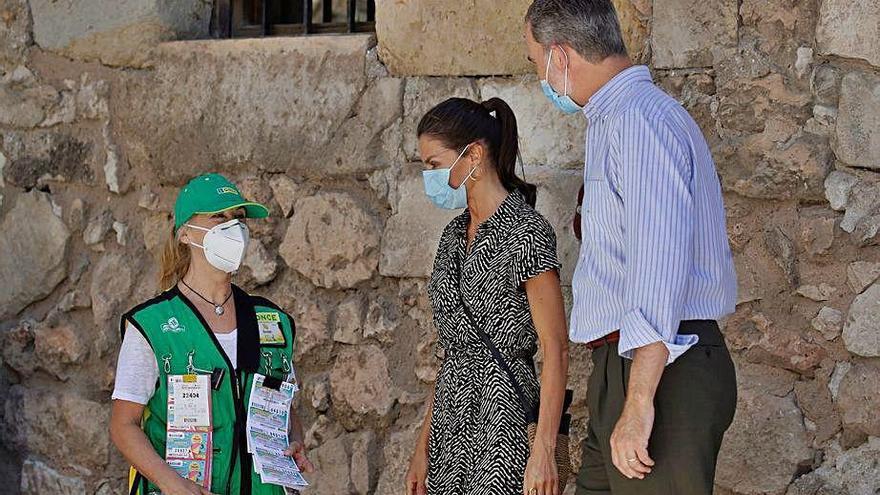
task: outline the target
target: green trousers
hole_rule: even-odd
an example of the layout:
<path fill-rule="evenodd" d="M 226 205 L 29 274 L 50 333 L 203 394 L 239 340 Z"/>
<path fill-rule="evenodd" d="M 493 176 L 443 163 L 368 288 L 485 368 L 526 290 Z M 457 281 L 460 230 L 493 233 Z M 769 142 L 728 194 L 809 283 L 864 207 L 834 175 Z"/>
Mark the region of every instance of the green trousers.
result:
<path fill-rule="evenodd" d="M 736 405 L 736 380 L 734 367 L 722 335 L 713 320 L 682 321 L 678 334 L 699 334 L 699 343 L 688 350 L 664 370 L 655 398 L 655 420 L 648 448 L 649 454 L 656 463 L 651 472 L 643 480 L 625 478 L 611 462 L 610 437 L 623 408 L 632 361 L 619 357 L 616 343 L 597 348 L 592 352 L 593 370 L 588 385 L 587 402 L 590 415 L 588 435 L 583 448 L 583 461 L 577 480 L 577 495 L 707 495 L 713 492 L 716 461 L 724 433 L 732 421 Z"/>

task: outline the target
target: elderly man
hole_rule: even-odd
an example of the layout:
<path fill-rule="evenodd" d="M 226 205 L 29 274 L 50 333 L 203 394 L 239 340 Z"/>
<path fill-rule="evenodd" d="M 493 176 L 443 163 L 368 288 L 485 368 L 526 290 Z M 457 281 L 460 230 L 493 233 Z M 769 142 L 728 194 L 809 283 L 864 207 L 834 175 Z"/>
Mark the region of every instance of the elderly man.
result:
<path fill-rule="evenodd" d="M 726 233 L 722 195 L 714 164 L 701 130 L 683 107 L 653 84 L 648 67 L 631 65 L 611 0 L 534 0 L 528 11 L 525 28 L 529 54 L 548 99 L 563 113 L 581 112 L 587 120 L 584 199 L 581 222 L 582 245 L 574 278 L 570 338 L 592 348 L 593 371 L 588 384 L 589 429 L 577 485 L 579 494 L 691 495 L 712 493 L 717 455 L 724 434 L 733 418 L 736 401 L 735 370 L 716 320 L 735 309 L 736 277 Z"/>

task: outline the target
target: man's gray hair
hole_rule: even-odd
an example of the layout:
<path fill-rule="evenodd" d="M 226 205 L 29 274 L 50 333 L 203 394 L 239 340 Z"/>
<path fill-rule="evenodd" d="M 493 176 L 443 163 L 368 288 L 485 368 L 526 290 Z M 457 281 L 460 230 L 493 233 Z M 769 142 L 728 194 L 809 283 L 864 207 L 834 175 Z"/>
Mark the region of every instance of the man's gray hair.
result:
<path fill-rule="evenodd" d="M 544 46 L 556 44 L 567 44 L 588 61 L 596 63 L 612 55 L 628 55 L 623 39 L 617 15 L 611 0 L 534 0 L 526 13 L 526 20 L 536 41 Z"/>

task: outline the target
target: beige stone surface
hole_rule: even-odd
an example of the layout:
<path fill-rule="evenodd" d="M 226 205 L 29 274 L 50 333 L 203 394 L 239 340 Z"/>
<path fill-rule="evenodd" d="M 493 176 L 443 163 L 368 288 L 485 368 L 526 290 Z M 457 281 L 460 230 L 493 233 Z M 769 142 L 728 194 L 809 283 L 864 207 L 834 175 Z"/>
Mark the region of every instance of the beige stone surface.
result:
<path fill-rule="evenodd" d="M 47 493 L 51 493 L 61 495 L 78 495 L 85 492 L 85 484 L 82 479 L 75 476 L 66 476 L 53 469 L 48 465 L 38 460 L 32 460 L 30 459 L 24 462 L 22 469 L 21 486 L 21 495 L 38 495 Z"/>
<path fill-rule="evenodd" d="M 868 73 L 853 72 L 842 77 L 840 103 L 838 114 L 835 151 L 840 159 L 850 165 L 876 169 L 880 169 L 880 76 Z M 876 2 L 879 10 L 880 2 Z"/>
<path fill-rule="evenodd" d="M 737 42 L 737 1 L 730 0 L 655 0 L 653 7 L 652 41 L 653 65 L 657 68 L 681 68 L 710 66 L 717 61 L 713 52 L 718 49 L 731 47 Z"/>
<path fill-rule="evenodd" d="M 109 409 L 106 405 L 82 397 L 70 391 L 51 391 L 15 386 L 9 390 L 5 403 L 5 412 L 3 427 L 13 445 L 50 461 L 57 467 L 80 466 L 89 469 L 101 469 L 108 463 L 110 448 L 109 435 L 106 426 L 109 420 Z"/>
<path fill-rule="evenodd" d="M 404 116 L 402 129 L 403 135 L 403 147 L 406 158 L 411 161 L 421 161 L 418 152 L 417 126 L 422 117 L 433 107 L 449 98 L 458 97 L 479 101 L 479 94 L 474 80 L 463 78 L 410 78 L 406 80 L 403 100 Z"/>
<path fill-rule="evenodd" d="M 875 283 L 854 299 L 849 311 L 843 331 L 843 338 L 848 350 L 854 354 L 867 357 L 880 357 L 880 284 Z"/>
<path fill-rule="evenodd" d="M 392 74 L 402 76 L 424 75 L 435 76 L 513 74 L 529 72 L 530 66 L 526 58 L 523 18 L 530 1 L 526 0 L 471 0 L 465 5 L 427 0 L 377 0 L 376 28 L 379 45 L 379 57 L 388 67 Z"/>
<path fill-rule="evenodd" d="M 178 2 L 159 2 L 147 0 L 122 0 L 109 3 L 100 1 L 59 2 L 48 0 L 32 0 L 30 4 L 32 17 L 35 43 L 45 49 L 55 51 L 67 56 L 89 60 L 97 60 L 107 65 L 141 67 L 149 63 L 151 49 L 161 41 L 207 36 L 211 12 L 210 5 L 199 0 L 189 0 Z"/>
<path fill-rule="evenodd" d="M 0 280 L 4 281 L 0 288 L 0 315 L 4 318 L 12 317 L 29 304 L 46 296 L 65 278 L 67 248 L 70 235 L 67 228 L 54 212 L 49 195 L 36 191 L 19 195 L 11 209 L 0 224 L 0 232 L 4 233 L 0 238 L 0 250 L 7 261 L 0 263 Z"/>
<path fill-rule="evenodd" d="M 803 416 L 791 393 L 795 378 L 794 374 L 781 374 L 766 366 L 739 363 L 737 367 L 738 374 L 739 396 L 735 420 L 726 435 L 719 458 L 716 481 L 718 485 L 743 495 L 775 493 L 785 490 L 801 464 L 812 459 L 813 453 L 810 443 L 810 438 L 804 427 Z"/>
<path fill-rule="evenodd" d="M 184 16 L 190 0 L 167 5 L 125 0 L 93 14 L 97 1 L 0 0 L 0 296 L 0 437 L 0 481 L 11 495 L 26 493 L 122 494 L 127 463 L 110 445 L 106 431 L 122 311 L 157 294 L 154 258 L 167 234 L 177 188 L 192 175 L 209 170 L 222 172 L 271 211 L 271 218 L 250 223 L 254 245 L 234 282 L 281 305 L 296 321 L 295 367 L 303 388 L 295 404 L 306 429 L 306 443 L 321 471 L 310 478 L 317 493 L 398 494 L 441 357 L 426 284 L 441 229 L 455 213 L 437 210 L 424 196 L 415 136 L 416 123 L 430 107 L 451 96 L 505 98 L 518 116 L 526 179 L 539 187 L 537 208 L 556 229 L 567 313 L 573 302 L 569 285 L 579 248 L 570 231 L 575 196 L 580 185 L 585 123 L 580 115 L 562 116 L 545 100 L 520 51 L 521 19 L 508 7 L 513 30 L 451 2 L 380 1 L 379 16 L 423 10 L 448 14 L 380 25 L 379 47 L 371 35 L 155 43 L 203 19 Z M 712 150 L 724 190 L 728 232 L 738 273 L 738 306 L 721 324 L 739 371 L 740 406 L 719 460 L 717 492 L 722 495 L 875 495 L 878 445 L 877 279 L 880 185 L 874 141 L 876 77 L 870 12 L 876 2 L 729 0 L 615 0 L 633 58 L 650 64 L 656 82 L 694 116 Z M 575 391 L 572 455 L 578 459 L 587 428 L 586 383 L 592 368 L 588 349 L 571 346 L 569 384 Z M 401 76 L 389 73 L 392 62 L 410 63 L 422 70 L 456 70 L 454 77 Z M 475 60 L 485 77 L 462 77 L 465 62 Z M 47 21 L 66 13 L 69 21 L 50 33 Z M 493 71 L 514 59 L 526 73 Z M 471 3 L 489 13 L 512 2 Z M 138 11 L 169 12 L 173 18 L 137 17 Z M 485 32 L 502 41 L 489 47 L 480 39 Z"/>
<path fill-rule="evenodd" d="M 153 71 L 133 73 L 112 97 L 111 105 L 120 110 L 119 145 L 132 167 L 142 167 L 181 185 L 198 170 L 245 171 L 253 167 L 279 172 L 286 171 L 309 175 L 355 174 L 380 169 L 389 163 L 373 133 L 363 137 L 361 130 L 385 128 L 394 117 L 400 101 L 393 84 L 384 85 L 370 93 L 370 101 L 360 99 L 367 89 L 365 57 L 370 41 L 370 36 L 355 35 L 342 37 L 278 38 L 248 40 L 178 42 L 160 45 L 157 65 Z M 346 152 L 333 153 L 341 143 L 346 143 Z M 370 111 L 354 112 L 368 102 Z"/>
<path fill-rule="evenodd" d="M 869 393 L 880 387 L 880 367 L 874 362 L 867 361 L 854 364 L 850 370 L 844 375 L 840 384 L 837 406 L 840 411 L 843 427 L 869 436 L 880 436 L 880 419 L 875 413 L 880 405 L 880 397 L 874 393 Z"/>
<path fill-rule="evenodd" d="M 846 0 L 822 0 L 816 35 L 820 53 L 865 60 L 874 65 L 880 65 L 880 11 L 880 1 L 874 0 L 863 0 L 855 2 Z"/>
<path fill-rule="evenodd" d="M 539 83 L 536 77 L 529 76 L 516 78 L 494 78 L 482 80 L 479 86 L 481 100 L 485 101 L 493 97 L 499 97 L 508 103 L 516 116 L 519 136 L 521 156 L 526 165 L 543 165 L 563 168 L 582 169 L 584 165 L 586 120 L 582 114 L 566 115 L 556 110 L 543 94 Z"/>
<path fill-rule="evenodd" d="M 348 288 L 371 278 L 377 267 L 381 225 L 373 212 L 359 199 L 345 193 L 322 193 L 315 196 L 304 198 L 297 203 L 297 211 L 291 219 L 284 239 L 279 248 L 279 252 L 287 265 L 307 277 L 317 286 L 329 288 Z"/>
<path fill-rule="evenodd" d="M 432 204 L 425 194 L 420 164 L 407 164 L 402 167 L 397 188 L 397 200 L 393 207 L 393 212 L 386 222 L 381 242 L 381 253 L 379 263 L 380 275 L 394 277 L 428 277 L 432 271 L 433 263 L 440 237 L 444 228 L 460 211 L 443 210 Z"/>
<path fill-rule="evenodd" d="M 30 30 L 30 18 L 27 0 L 3 0 L 0 4 L 0 63 L 20 60 L 24 55 L 28 46 L 32 41 L 32 34 Z"/>
<path fill-rule="evenodd" d="M 342 424 L 352 426 L 360 424 L 365 420 L 383 420 L 390 413 L 395 401 L 396 395 L 389 375 L 388 360 L 380 348 L 371 343 L 360 347 L 344 349 L 337 358 L 330 376 L 331 394 Z"/>

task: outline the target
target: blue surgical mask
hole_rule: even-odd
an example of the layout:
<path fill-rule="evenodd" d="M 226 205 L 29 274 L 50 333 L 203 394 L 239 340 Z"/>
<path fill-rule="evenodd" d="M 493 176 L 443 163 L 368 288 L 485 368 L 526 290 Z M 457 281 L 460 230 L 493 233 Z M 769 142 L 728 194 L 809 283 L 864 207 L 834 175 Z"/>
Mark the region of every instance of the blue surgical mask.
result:
<path fill-rule="evenodd" d="M 472 170 L 457 189 L 449 186 L 451 171 L 471 145 L 469 144 L 464 149 L 449 168 L 445 168 L 428 170 L 424 170 L 423 173 L 425 192 L 429 199 L 437 206 L 444 209 L 460 209 L 467 207 L 467 196 L 465 184 L 476 169 Z"/>
<path fill-rule="evenodd" d="M 582 111 L 582 107 L 572 100 L 569 95 L 569 84 L 568 86 L 569 76 L 568 62 L 565 67 L 564 78 L 564 86 L 563 95 L 559 95 L 557 91 L 553 89 L 548 80 L 544 79 L 540 81 L 542 89 L 544 94 L 558 109 L 567 114 L 573 114 Z M 547 65 L 545 73 L 545 77 L 549 77 L 549 72 L 551 64 L 553 46 L 548 55 Z M 562 53 L 567 57 L 564 51 Z"/>

